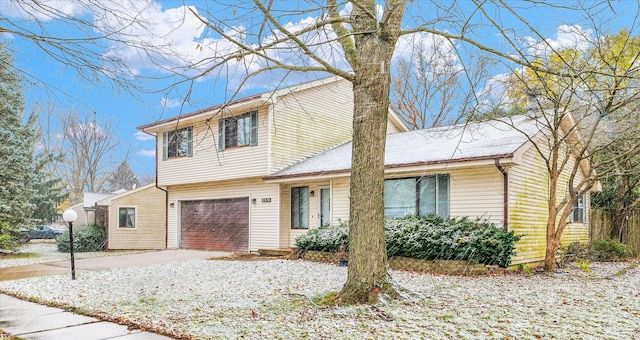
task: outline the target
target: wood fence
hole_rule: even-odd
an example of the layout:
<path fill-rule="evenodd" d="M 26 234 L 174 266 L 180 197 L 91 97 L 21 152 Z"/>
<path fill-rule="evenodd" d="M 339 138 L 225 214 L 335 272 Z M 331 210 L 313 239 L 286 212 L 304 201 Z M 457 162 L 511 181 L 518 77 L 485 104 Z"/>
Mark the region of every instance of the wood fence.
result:
<path fill-rule="evenodd" d="M 590 233 L 591 241 L 606 239 L 610 239 L 610 233 L 613 222 L 613 211 L 609 209 L 592 209 L 590 219 Z M 633 253 L 635 256 L 640 255 L 640 210 L 635 210 L 628 218 L 626 229 L 622 236 L 622 240 Z"/>

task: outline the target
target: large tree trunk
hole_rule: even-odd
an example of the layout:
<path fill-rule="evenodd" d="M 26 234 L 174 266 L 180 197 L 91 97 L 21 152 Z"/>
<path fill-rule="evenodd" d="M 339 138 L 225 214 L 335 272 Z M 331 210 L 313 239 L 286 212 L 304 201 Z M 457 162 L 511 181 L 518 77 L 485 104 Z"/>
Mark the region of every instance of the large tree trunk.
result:
<path fill-rule="evenodd" d="M 390 96 L 390 62 L 395 45 L 404 8 L 404 1 L 388 1 L 385 16 L 379 24 L 371 13 L 375 13 L 375 1 L 363 1 L 355 6 L 351 16 L 355 31 L 362 32 L 354 36 L 355 47 L 352 65 L 354 72 L 353 84 L 354 102 L 352 154 L 352 164 L 350 188 L 350 238 L 348 278 L 340 294 L 341 301 L 348 304 L 377 302 L 380 294 L 395 296 L 398 294 L 393 285 L 387 269 L 387 260 L 384 233 L 384 160 L 387 124 Z"/>

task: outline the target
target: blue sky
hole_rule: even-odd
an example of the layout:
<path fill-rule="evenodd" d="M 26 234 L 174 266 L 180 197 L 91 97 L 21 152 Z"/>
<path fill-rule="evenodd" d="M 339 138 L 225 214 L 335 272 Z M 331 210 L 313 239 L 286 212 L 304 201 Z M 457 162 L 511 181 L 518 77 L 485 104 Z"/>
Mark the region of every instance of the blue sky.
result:
<path fill-rule="evenodd" d="M 226 75 L 211 77 L 195 82 L 189 102 L 184 102 L 188 87 L 182 86 L 171 92 L 138 93 L 135 98 L 131 94 L 108 83 L 91 81 L 80 77 L 75 69 L 55 60 L 31 42 L 14 35 L 4 35 L 3 40 L 8 43 L 15 52 L 14 56 L 16 67 L 30 76 L 25 86 L 28 107 L 33 110 L 38 102 L 42 106 L 54 104 L 58 111 L 96 112 L 99 120 L 111 120 L 115 123 L 117 138 L 120 142 L 119 151 L 113 155 L 113 160 L 118 163 L 129 149 L 129 162 L 135 173 L 141 176 L 153 174 L 155 170 L 154 140 L 136 131 L 137 126 L 220 103 L 229 98 L 229 92 L 224 89 L 232 88 L 233 80 L 225 79 Z M 190 20 L 181 20 L 178 26 L 175 17 L 187 13 L 183 5 L 205 6 L 202 0 L 164 1 L 139 0 L 134 2 L 138 6 L 143 6 L 159 35 L 168 35 L 164 31 L 176 36 L 171 43 L 174 50 L 184 52 L 185 58 L 197 57 L 198 46 L 203 45 L 210 49 L 226 49 L 225 45 L 216 42 L 216 35 L 202 29 L 201 25 L 190 15 Z M 559 30 L 562 25 L 578 25 L 582 33 L 594 29 L 589 22 L 581 19 L 576 13 L 550 9 L 529 9 L 522 12 L 531 23 L 551 45 L 564 46 L 576 43 L 576 36 L 570 32 Z M 606 23 L 606 30 L 614 31 L 626 26 L 631 28 L 633 15 L 639 10 L 637 1 L 627 0 L 613 3 L 617 14 L 614 20 Z M 144 63 L 149 61 L 125 46 L 112 46 L 114 53 L 129 56 L 126 60 L 131 71 L 136 72 L 141 76 L 162 75 L 161 71 Z M 97 20 L 93 12 L 78 6 L 78 1 L 50 0 L 50 4 L 67 15 L 79 17 L 91 22 Z M 244 89 L 242 95 L 263 91 L 278 84 L 281 73 L 276 72 L 262 76 Z M 26 25 L 34 24 L 9 3 L 3 2 L 0 6 L 0 17 L 6 17 Z M 79 33 L 46 18 L 40 18 L 50 32 L 62 36 L 72 36 Z M 483 43 L 497 47 L 504 46 L 504 39 L 488 28 L 485 35 L 478 31 Z M 233 20 L 238 19 L 242 14 L 213 7 L 209 9 Z M 507 26 L 518 27 L 512 17 L 501 15 L 496 19 Z M 520 38 L 530 37 L 532 43 L 541 39 L 530 32 L 517 33 Z M 156 89 L 168 84 L 170 80 L 144 83 Z M 293 26 L 310 17 L 293 18 L 288 22 Z M 287 84 L 303 81 L 304 77 L 290 76 Z M 413 11 L 407 14 L 408 22 L 412 15 L 424 15 L 419 12 Z M 467 9 L 472 3 L 467 0 L 462 7 Z M 517 7 L 527 3 L 509 2 Z M 113 0 L 117 3 L 128 3 L 129 0 Z M 178 65 L 179 61 L 169 60 L 170 65 Z M 496 68 L 495 75 L 505 70 Z M 421 5 L 419 0 L 411 6 Z M 431 13 L 435 13 L 436 8 L 430 8 Z M 240 18 L 235 24 L 242 23 Z M 205 13 L 201 7 L 199 13 Z"/>

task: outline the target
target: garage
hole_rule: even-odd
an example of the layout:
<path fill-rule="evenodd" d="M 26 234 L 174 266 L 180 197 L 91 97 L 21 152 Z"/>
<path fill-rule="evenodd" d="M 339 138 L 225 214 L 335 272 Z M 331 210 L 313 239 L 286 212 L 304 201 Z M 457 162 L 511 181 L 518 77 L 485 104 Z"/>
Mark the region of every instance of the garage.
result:
<path fill-rule="evenodd" d="M 249 246 L 249 197 L 227 199 L 205 200 L 181 201 L 181 230 L 180 247 L 190 249 L 201 249 L 240 252 L 248 252 Z"/>

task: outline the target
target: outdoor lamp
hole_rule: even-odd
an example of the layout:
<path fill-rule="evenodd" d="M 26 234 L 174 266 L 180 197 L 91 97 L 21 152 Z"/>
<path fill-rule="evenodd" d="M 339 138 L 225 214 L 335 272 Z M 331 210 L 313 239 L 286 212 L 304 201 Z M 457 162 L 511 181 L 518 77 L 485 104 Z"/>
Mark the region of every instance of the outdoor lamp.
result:
<path fill-rule="evenodd" d="M 73 234 L 72 227 L 73 223 L 77 218 L 77 213 L 73 210 L 70 209 L 63 212 L 63 221 L 68 222 L 69 230 L 70 255 L 71 265 L 71 272 L 72 280 L 75 280 L 75 275 L 74 252 Z"/>

